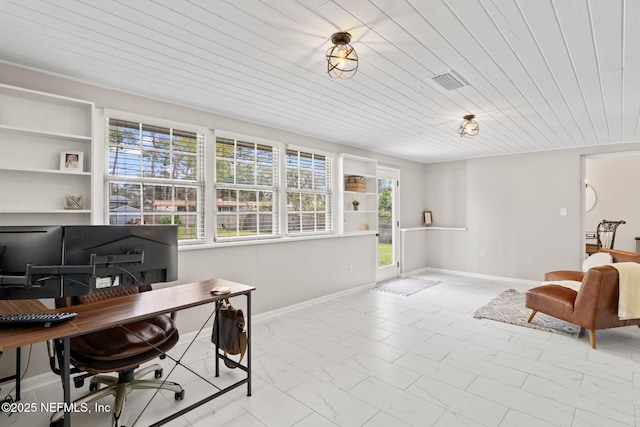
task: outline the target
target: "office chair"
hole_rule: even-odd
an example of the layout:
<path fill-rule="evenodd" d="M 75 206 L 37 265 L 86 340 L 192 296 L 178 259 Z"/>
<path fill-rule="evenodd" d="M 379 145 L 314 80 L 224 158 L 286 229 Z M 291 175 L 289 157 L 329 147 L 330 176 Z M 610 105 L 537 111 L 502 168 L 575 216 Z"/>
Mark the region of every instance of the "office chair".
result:
<path fill-rule="evenodd" d="M 626 224 L 626 221 L 622 220 L 618 221 L 610 221 L 604 220 L 598 224 L 596 232 L 597 236 L 597 249 L 603 248 L 606 249 L 613 249 L 614 245 L 615 237 L 617 229 L 619 225 Z"/>
<path fill-rule="evenodd" d="M 89 393 L 74 402 L 78 405 L 89 403 L 110 395 L 114 396 L 112 425 L 118 427 L 126 396 L 134 389 L 161 389 L 173 391 L 176 400 L 183 400 L 185 391 L 178 383 L 156 380 L 162 376 L 162 369 L 160 365 L 154 364 L 136 371 L 140 365 L 159 357 L 163 358 L 166 352 L 175 346 L 178 341 L 179 335 L 172 318 L 163 314 L 152 318 L 72 338 L 70 342 L 70 360 L 77 371 L 85 371 L 91 376 Z M 150 286 L 145 285 L 138 287 L 120 288 L 79 296 L 56 299 L 56 307 L 67 307 L 73 305 L 104 300 L 150 290 Z M 64 413 L 59 411 L 50 417 L 51 427 L 62 426 Z M 141 378 L 151 372 L 155 374 L 155 380 Z M 74 381 L 77 387 L 85 381 L 83 377 L 80 381 Z M 117 377 L 110 375 L 101 375 L 105 373 L 118 373 Z M 102 383 L 104 388 L 99 388 Z"/>

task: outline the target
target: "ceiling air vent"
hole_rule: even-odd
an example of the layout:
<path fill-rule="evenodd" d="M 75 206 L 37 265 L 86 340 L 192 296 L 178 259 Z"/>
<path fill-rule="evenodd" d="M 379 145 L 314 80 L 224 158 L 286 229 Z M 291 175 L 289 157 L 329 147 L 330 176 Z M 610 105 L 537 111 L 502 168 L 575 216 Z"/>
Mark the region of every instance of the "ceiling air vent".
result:
<path fill-rule="evenodd" d="M 467 81 L 453 70 L 450 70 L 443 73 L 438 74 L 433 76 L 432 80 L 437 83 L 441 86 L 448 91 L 459 89 L 465 86 L 469 86 L 469 82 Z"/>

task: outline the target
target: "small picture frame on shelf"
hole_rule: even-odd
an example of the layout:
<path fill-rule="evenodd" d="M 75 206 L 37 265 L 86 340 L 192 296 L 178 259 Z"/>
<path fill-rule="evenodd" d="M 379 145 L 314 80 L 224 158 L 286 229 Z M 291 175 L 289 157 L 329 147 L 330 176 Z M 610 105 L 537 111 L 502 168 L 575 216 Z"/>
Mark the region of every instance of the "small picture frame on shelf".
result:
<path fill-rule="evenodd" d="M 79 173 L 83 172 L 83 153 L 76 151 L 63 151 L 60 156 L 60 170 L 63 171 L 70 172 Z"/>
<path fill-rule="evenodd" d="M 423 222 L 424 226 L 431 226 L 432 224 L 432 215 L 431 211 L 424 211 L 423 214 Z"/>

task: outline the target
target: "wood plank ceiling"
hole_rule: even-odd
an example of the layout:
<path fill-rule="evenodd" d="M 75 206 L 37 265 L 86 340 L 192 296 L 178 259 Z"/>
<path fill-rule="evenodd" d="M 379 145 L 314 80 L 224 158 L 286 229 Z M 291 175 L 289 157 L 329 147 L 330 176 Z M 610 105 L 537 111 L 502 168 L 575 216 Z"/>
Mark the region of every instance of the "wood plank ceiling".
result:
<path fill-rule="evenodd" d="M 640 109 L 640 57 L 635 43 L 640 37 L 640 1 L 626 0 L 221 0 L 0 0 L 0 61 L 38 69 L 137 94 L 144 95 L 266 125 L 413 160 L 433 162 L 603 144 L 638 141 Z M 352 80 L 331 80 L 326 73 L 325 55 L 333 32 L 349 31 L 360 60 L 359 70 Z M 431 78 L 452 69 L 470 84 L 447 92 Z M 457 130 L 464 114 L 476 114 L 481 133 L 474 138 L 459 138 Z"/>

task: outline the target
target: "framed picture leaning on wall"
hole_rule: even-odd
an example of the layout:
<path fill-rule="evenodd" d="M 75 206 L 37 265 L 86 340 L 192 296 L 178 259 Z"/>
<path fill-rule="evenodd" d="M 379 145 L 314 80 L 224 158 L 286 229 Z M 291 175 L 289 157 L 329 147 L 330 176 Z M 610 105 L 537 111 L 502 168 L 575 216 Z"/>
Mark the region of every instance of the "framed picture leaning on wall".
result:
<path fill-rule="evenodd" d="M 423 222 L 424 226 L 431 226 L 432 224 L 432 215 L 431 211 L 424 211 L 423 214 Z"/>

